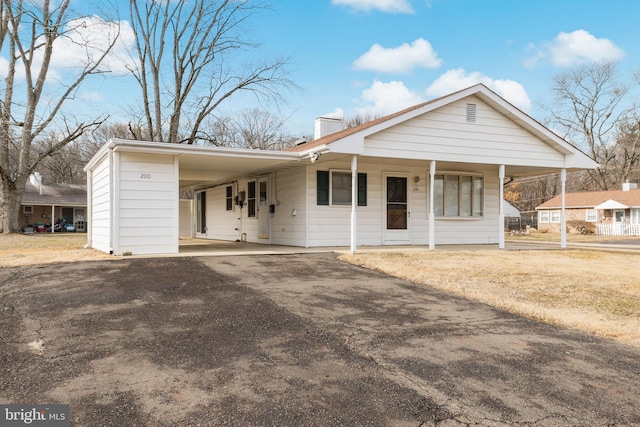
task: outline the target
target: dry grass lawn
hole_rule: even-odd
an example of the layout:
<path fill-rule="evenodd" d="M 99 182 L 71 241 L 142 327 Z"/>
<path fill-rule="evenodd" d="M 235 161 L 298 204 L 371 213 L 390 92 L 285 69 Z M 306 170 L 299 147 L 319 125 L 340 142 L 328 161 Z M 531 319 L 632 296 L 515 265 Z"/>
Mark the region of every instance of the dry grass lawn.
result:
<path fill-rule="evenodd" d="M 468 298 L 486 303 L 515 313 L 553 323 L 559 324 L 640 347 L 640 253 L 629 253 L 588 250 L 505 251 L 497 250 L 482 250 L 478 251 L 446 251 L 399 253 L 366 253 L 341 256 L 343 260 Z"/>
<path fill-rule="evenodd" d="M 14 234 L 0 234 L 0 267 L 17 267 L 29 265 L 68 262 L 75 262 L 85 260 L 108 259 L 114 259 L 114 257 L 92 249 L 83 249 L 87 241 L 87 235 L 83 233 L 35 233 L 30 235 Z"/>

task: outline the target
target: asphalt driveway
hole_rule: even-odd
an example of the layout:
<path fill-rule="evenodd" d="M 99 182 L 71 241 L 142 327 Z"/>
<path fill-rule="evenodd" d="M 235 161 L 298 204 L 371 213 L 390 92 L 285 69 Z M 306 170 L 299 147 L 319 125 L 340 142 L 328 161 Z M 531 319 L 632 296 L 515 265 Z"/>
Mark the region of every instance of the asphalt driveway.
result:
<path fill-rule="evenodd" d="M 0 403 L 70 403 L 72 425 L 87 426 L 277 425 L 438 426 L 478 425 L 485 426 L 583 426 L 640 425 L 640 350 L 523 318 L 453 296 L 340 262 L 332 254 L 138 259 L 7 269 L 0 269 Z"/>

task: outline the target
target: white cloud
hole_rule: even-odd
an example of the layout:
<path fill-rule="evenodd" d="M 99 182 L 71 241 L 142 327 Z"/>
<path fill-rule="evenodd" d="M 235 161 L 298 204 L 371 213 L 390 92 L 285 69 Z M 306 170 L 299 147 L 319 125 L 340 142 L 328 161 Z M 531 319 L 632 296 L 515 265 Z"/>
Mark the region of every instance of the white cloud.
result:
<path fill-rule="evenodd" d="M 81 92 L 79 95 L 79 98 L 86 101 L 93 102 L 98 102 L 103 100 L 104 98 L 104 94 L 100 92 L 94 91 L 89 91 L 85 92 Z"/>
<path fill-rule="evenodd" d="M 108 56 L 104 59 L 100 66 L 100 71 L 109 71 L 114 74 L 121 75 L 128 73 L 127 64 L 131 67 L 135 67 L 136 62 L 130 57 L 129 52 L 133 51 L 135 44 L 135 36 L 131 27 L 127 20 L 116 23 L 104 21 L 96 16 L 70 20 L 62 31 L 65 35 L 58 38 L 54 41 L 53 52 L 47 76 L 48 81 L 64 80 L 63 74 L 66 70 L 83 68 L 90 62 L 96 61 L 108 47 L 115 37 L 119 33 L 117 40 Z M 41 67 L 43 50 L 39 49 L 35 53 L 31 72 L 36 75 Z M 5 78 L 8 68 L 8 60 L 4 57 L 0 57 L 0 77 Z M 23 79 L 25 75 L 23 64 L 21 63 L 16 65 L 16 79 Z"/>
<path fill-rule="evenodd" d="M 342 119 L 345 117 L 343 108 L 336 107 L 332 112 L 324 114 L 321 117 L 329 118 Z"/>
<path fill-rule="evenodd" d="M 552 42 L 543 44 L 532 57 L 528 58 L 525 62 L 525 66 L 530 67 L 537 65 L 542 61 L 549 59 L 554 66 L 559 67 L 569 67 L 584 63 L 592 63 L 614 61 L 621 59 L 625 56 L 625 52 L 611 41 L 606 38 L 597 38 L 585 30 L 577 30 L 570 33 L 561 32 Z M 536 48 L 532 44 L 529 48 Z"/>
<path fill-rule="evenodd" d="M 423 99 L 417 94 L 411 91 L 400 81 L 393 81 L 384 83 L 376 79 L 371 86 L 363 91 L 361 99 L 365 104 L 364 106 L 356 109 L 356 114 L 365 114 L 369 113 L 376 114 L 389 114 L 419 103 L 423 102 Z"/>
<path fill-rule="evenodd" d="M 347 6 L 356 11 L 364 11 L 368 12 L 372 10 L 378 10 L 382 12 L 393 13 L 414 13 L 413 9 L 407 0 L 330 0 L 333 5 Z"/>
<path fill-rule="evenodd" d="M 116 23 L 105 21 L 96 16 L 73 19 L 66 26 L 67 36 L 58 38 L 55 42 L 51 66 L 55 69 L 84 67 L 87 63 L 96 61 L 108 48 L 116 36 L 118 37 L 111 51 L 101 64 L 100 69 L 104 71 L 109 71 L 115 74 L 124 74 L 128 73 L 127 64 L 134 67 L 134 63 L 129 54 L 135 46 L 135 35 L 130 25 L 126 20 Z"/>
<path fill-rule="evenodd" d="M 354 68 L 359 69 L 397 73 L 408 73 L 417 67 L 426 68 L 436 68 L 440 66 L 442 61 L 437 55 L 432 46 L 427 40 L 420 38 L 409 44 L 405 43 L 395 48 L 385 48 L 378 44 L 373 44 L 368 51 L 357 59 L 354 63 Z"/>
<path fill-rule="evenodd" d="M 453 92 L 481 83 L 488 87 L 517 107 L 526 112 L 530 111 L 531 107 L 531 102 L 523 86 L 519 83 L 512 80 L 495 80 L 479 72 L 474 72 L 468 73 L 463 69 L 456 69 L 448 71 L 433 82 L 426 91 L 427 96 L 437 97 L 447 95 Z"/>

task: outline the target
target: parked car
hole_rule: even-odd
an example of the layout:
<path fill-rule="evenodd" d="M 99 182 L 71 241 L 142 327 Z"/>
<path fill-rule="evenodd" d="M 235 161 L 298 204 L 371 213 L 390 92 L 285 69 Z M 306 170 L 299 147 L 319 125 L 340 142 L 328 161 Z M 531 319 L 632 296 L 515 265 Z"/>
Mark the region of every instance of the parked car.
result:
<path fill-rule="evenodd" d="M 69 223 L 65 223 L 62 227 L 62 231 L 69 232 L 75 232 L 76 230 L 74 224 Z"/>

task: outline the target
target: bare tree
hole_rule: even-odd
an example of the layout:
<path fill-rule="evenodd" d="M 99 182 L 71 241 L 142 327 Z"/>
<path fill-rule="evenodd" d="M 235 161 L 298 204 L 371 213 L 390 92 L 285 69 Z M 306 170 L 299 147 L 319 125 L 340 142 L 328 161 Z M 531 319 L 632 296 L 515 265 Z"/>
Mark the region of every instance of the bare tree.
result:
<path fill-rule="evenodd" d="M 51 182 L 73 184 L 86 184 L 86 174 L 83 169 L 86 164 L 106 141 L 112 138 L 132 139 L 130 124 L 124 123 L 105 123 L 99 127 L 89 130 L 79 137 L 53 154 L 46 157 L 40 162 L 38 170 L 45 182 Z M 51 146 L 57 142 L 55 136 L 51 134 L 49 138 L 35 142 L 33 147 L 34 153 L 40 153 L 49 150 Z"/>
<path fill-rule="evenodd" d="M 88 130 L 99 126 L 106 118 L 96 118 L 78 122 L 69 115 L 63 114 L 63 107 L 68 100 L 72 99 L 85 78 L 93 74 L 102 72 L 99 67 L 112 48 L 117 38 L 116 33 L 105 48 L 100 51 L 91 48 L 86 39 L 80 39 L 78 28 L 86 32 L 87 22 L 80 19 L 71 19 L 68 8 L 71 0 L 50 1 L 0 0 L 0 50 L 8 62 L 6 75 L 1 93 L 3 98 L 0 107 L 0 211 L 2 232 L 7 233 L 19 231 L 19 211 L 26 181 L 29 176 L 43 159 L 57 152 Z M 70 40 L 88 50 L 86 61 L 72 73 L 67 73 L 54 82 L 47 78 L 57 41 L 65 39 Z M 36 153 L 32 149 L 32 145 L 41 136 L 49 141 L 47 148 Z"/>
<path fill-rule="evenodd" d="M 218 146 L 268 150 L 280 150 L 294 145 L 296 137 L 284 132 L 286 119 L 278 117 L 267 111 L 256 109 L 247 109 L 231 116 L 216 117 L 207 129 L 207 139 Z"/>
<path fill-rule="evenodd" d="M 345 119 L 345 128 L 351 128 L 377 119 L 382 117 L 382 114 L 376 113 L 362 113 Z"/>
<path fill-rule="evenodd" d="M 557 126 L 567 139 L 574 142 L 600 164 L 600 169 L 588 172 L 600 189 L 605 190 L 618 184 L 615 180 L 615 160 L 616 154 L 615 131 L 626 111 L 622 111 L 621 104 L 627 93 L 627 88 L 616 79 L 616 63 L 600 63 L 578 67 L 554 77 L 555 105 L 547 109 L 551 114 L 552 125 Z"/>
<path fill-rule="evenodd" d="M 278 89 L 294 87 L 293 83 L 286 78 L 286 61 L 281 59 L 262 63 L 253 57 L 250 65 L 241 65 L 242 53 L 254 47 L 246 38 L 245 24 L 263 7 L 256 2 L 247 0 L 194 0 L 189 2 L 168 0 L 145 1 L 139 0 L 130 0 L 130 11 L 133 30 L 136 34 L 139 68 L 132 71 L 141 88 L 147 132 L 153 141 L 190 144 L 207 139 L 207 135 L 201 131 L 206 119 L 228 98 L 238 93 L 245 92 L 271 99 L 281 99 Z"/>
<path fill-rule="evenodd" d="M 628 181 L 638 182 L 640 179 L 640 117 L 634 112 L 620 121 L 616 138 L 615 157 L 615 162 L 618 184 Z"/>

